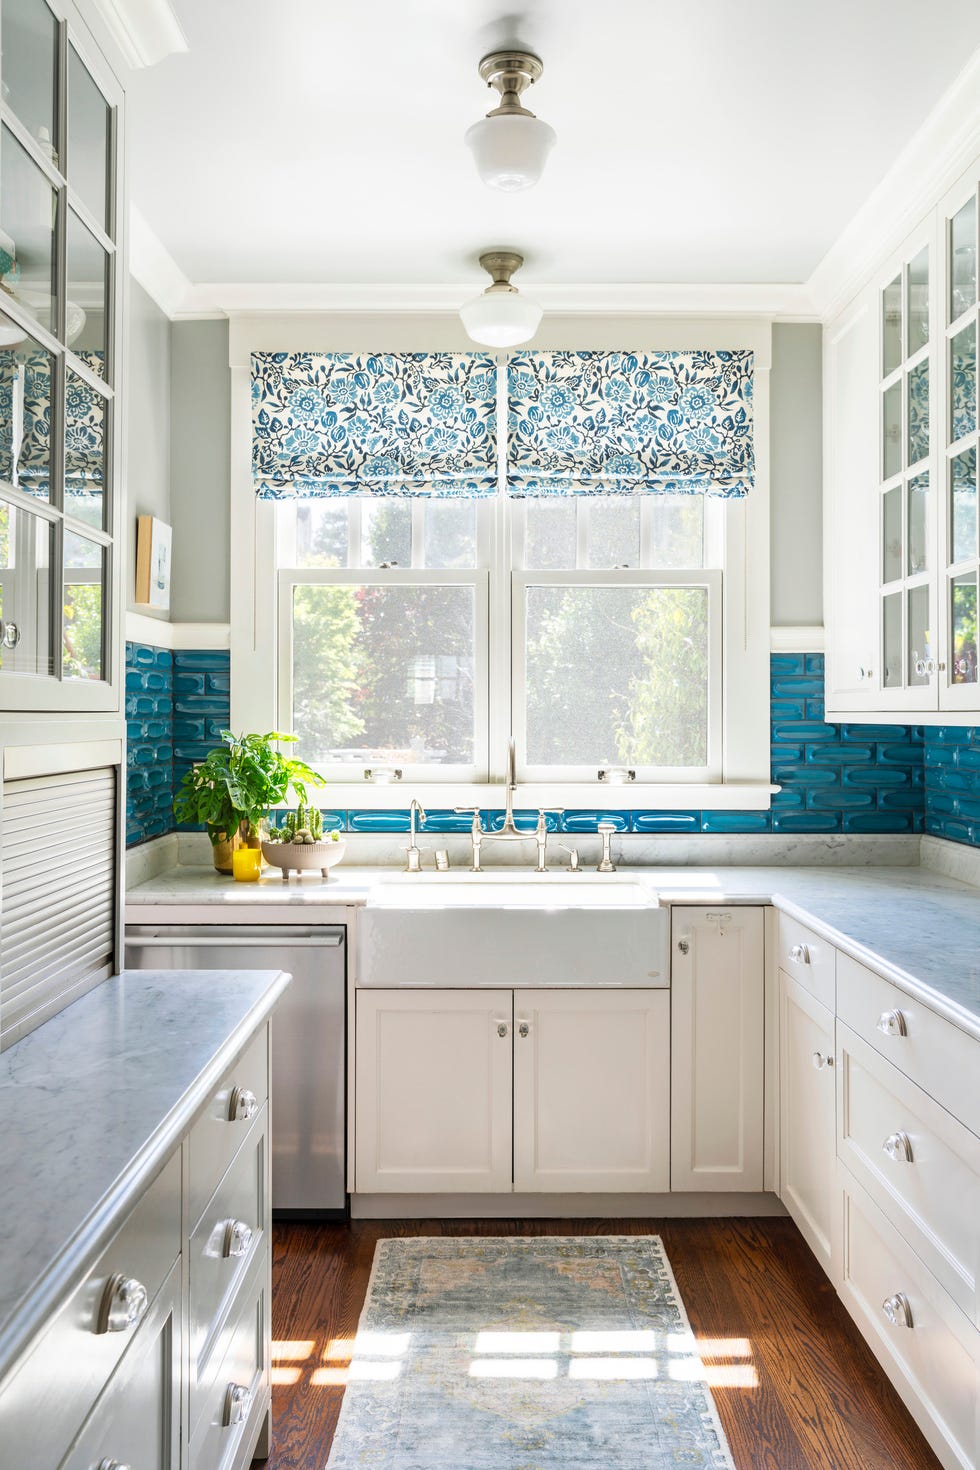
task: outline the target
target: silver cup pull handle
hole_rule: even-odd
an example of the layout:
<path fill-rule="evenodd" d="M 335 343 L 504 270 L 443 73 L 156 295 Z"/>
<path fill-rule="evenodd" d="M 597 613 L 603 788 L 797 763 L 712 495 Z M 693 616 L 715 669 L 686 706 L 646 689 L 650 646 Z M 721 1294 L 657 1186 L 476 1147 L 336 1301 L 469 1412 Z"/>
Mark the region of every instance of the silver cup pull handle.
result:
<path fill-rule="evenodd" d="M 889 1135 L 882 1145 L 884 1153 L 893 1161 L 903 1163 L 912 1163 L 914 1159 L 912 1144 L 908 1134 L 900 1130 Z"/>
<path fill-rule="evenodd" d="M 228 1117 L 230 1121 L 248 1121 L 255 1117 L 258 1111 L 258 1101 L 254 1092 L 249 1089 L 235 1086 L 230 1094 Z"/>
<path fill-rule="evenodd" d="M 248 1254 L 253 1240 L 253 1230 L 246 1222 L 239 1220 L 229 1220 L 226 1224 L 224 1234 L 222 1253 L 225 1258 L 231 1258 L 242 1257 Z"/>
<path fill-rule="evenodd" d="M 148 1296 L 145 1286 L 135 1278 L 117 1273 L 108 1279 L 100 1302 L 95 1331 L 99 1334 L 126 1331 L 135 1325 L 145 1313 L 148 1305 Z"/>
<path fill-rule="evenodd" d="M 250 1390 L 243 1385 L 232 1383 L 226 1389 L 224 1412 L 224 1427 L 230 1427 L 241 1424 L 247 1419 L 251 1408 L 253 1396 Z"/>
<path fill-rule="evenodd" d="M 790 960 L 797 964 L 810 965 L 811 961 L 810 953 L 808 947 L 804 944 L 797 944 L 792 946 L 789 952 L 789 956 Z"/>
<path fill-rule="evenodd" d="M 912 1328 L 914 1324 L 911 1306 L 908 1298 L 902 1291 L 888 1297 L 882 1304 L 882 1311 L 887 1321 L 894 1327 Z"/>
<path fill-rule="evenodd" d="M 904 1037 L 908 1035 L 907 1019 L 904 1012 L 898 1009 L 888 1009 L 881 1014 L 876 1024 L 876 1029 L 884 1035 Z"/>

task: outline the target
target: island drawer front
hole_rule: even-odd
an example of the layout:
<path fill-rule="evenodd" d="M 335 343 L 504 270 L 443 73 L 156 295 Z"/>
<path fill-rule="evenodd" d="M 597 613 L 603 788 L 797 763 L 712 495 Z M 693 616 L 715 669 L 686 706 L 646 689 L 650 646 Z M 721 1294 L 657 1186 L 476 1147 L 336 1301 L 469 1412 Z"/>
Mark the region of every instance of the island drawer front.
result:
<path fill-rule="evenodd" d="M 944 1465 L 970 1467 L 977 1466 L 977 1433 L 976 1410 L 980 1356 L 980 1336 L 903 1239 L 842 1166 L 843 1222 L 842 1299 Z M 894 1325 L 885 1316 L 884 1304 L 890 1301 L 899 1312 L 907 1304 L 911 1325 Z"/>
<path fill-rule="evenodd" d="M 204 1210 L 249 1131 L 250 1124 L 268 1098 L 268 1026 L 263 1025 L 243 1054 L 226 1072 L 191 1129 L 188 1142 L 189 1156 L 189 1196 L 188 1219 L 191 1230 L 198 1223 Z M 246 1093 L 255 1100 L 252 1116 L 233 1119 L 231 1115 L 233 1104 L 243 1098 L 242 1111 L 247 1111 L 252 1105 Z"/>
<path fill-rule="evenodd" d="M 191 1425 L 195 1422 L 220 1359 L 219 1346 L 223 1324 L 237 1313 L 236 1297 L 255 1257 L 264 1249 L 266 1238 L 267 1107 L 263 1107 L 247 1138 L 208 1205 L 189 1241 L 188 1256 L 189 1294 L 189 1341 Z M 235 1226 L 242 1227 L 249 1234 L 236 1236 Z"/>
<path fill-rule="evenodd" d="M 204 1395 L 197 1424 L 191 1423 L 189 1458 L 189 1470 L 230 1470 L 247 1464 L 260 1420 L 269 1406 L 269 1366 L 266 1347 L 270 1332 L 269 1272 L 268 1249 L 263 1245 L 243 1284 L 239 1302 L 222 1339 L 223 1350 L 208 1392 Z M 239 1422 L 233 1422 L 234 1412 L 229 1412 L 229 1391 L 236 1387 L 243 1390 L 251 1397 Z"/>
<path fill-rule="evenodd" d="M 779 913 L 779 967 L 789 976 L 799 983 L 833 1013 L 835 1006 L 836 951 L 833 945 L 790 916 Z"/>
<path fill-rule="evenodd" d="M 980 1135 L 980 1042 L 889 981 L 844 954 L 838 954 L 838 1018 L 976 1134 Z"/>
<path fill-rule="evenodd" d="M 175 1263 L 152 1308 L 147 1312 L 112 1378 L 62 1465 L 60 1470 L 90 1470 L 97 1466 L 138 1465 L 141 1470 L 180 1470 L 181 1266 Z"/>
<path fill-rule="evenodd" d="M 127 1217 L 109 1245 L 2 1388 L 2 1464 L 30 1466 L 57 1465 L 138 1330 L 138 1321 L 123 1330 L 98 1331 L 100 1308 L 112 1277 L 119 1276 L 141 1282 L 151 1306 L 180 1252 L 181 1216 L 181 1165 L 179 1148 Z"/>
<path fill-rule="evenodd" d="M 980 1246 L 980 1140 L 843 1024 L 838 1028 L 838 1154 L 964 1312 L 978 1324 L 977 1275 Z"/>

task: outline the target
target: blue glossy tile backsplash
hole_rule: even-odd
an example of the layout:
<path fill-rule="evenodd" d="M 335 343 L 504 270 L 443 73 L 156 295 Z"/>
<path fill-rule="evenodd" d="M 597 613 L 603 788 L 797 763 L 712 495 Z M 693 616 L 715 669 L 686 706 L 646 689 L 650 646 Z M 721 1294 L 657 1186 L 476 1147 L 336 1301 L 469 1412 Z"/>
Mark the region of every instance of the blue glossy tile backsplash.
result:
<path fill-rule="evenodd" d="M 776 654 L 771 657 L 771 772 L 782 790 L 773 796 L 771 811 L 633 811 L 578 809 L 547 817 L 549 830 L 573 834 L 594 832 L 599 821 L 611 821 L 618 831 L 650 834 L 819 833 L 916 833 L 925 830 L 961 841 L 980 843 L 980 730 L 893 725 L 828 725 L 824 720 L 822 654 Z M 229 721 L 230 671 L 227 651 L 182 650 L 172 653 L 129 643 L 127 650 L 128 785 L 127 840 L 131 845 L 174 829 L 171 807 L 173 790 L 191 764 L 205 756 Z M 400 833 L 409 830 L 407 810 L 325 810 L 325 825 L 359 833 Z M 430 810 L 421 830 L 434 832 L 467 832 L 471 820 L 448 809 Z M 499 826 L 504 816 L 497 810 L 482 812 L 485 828 Z M 535 813 L 518 813 L 518 824 L 533 827 Z"/>

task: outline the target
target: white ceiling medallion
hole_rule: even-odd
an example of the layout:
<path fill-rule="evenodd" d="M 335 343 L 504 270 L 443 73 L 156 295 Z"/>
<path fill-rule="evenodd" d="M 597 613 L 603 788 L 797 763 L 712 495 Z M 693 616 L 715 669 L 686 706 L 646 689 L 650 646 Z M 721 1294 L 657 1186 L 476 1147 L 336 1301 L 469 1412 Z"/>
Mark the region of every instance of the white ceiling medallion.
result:
<path fill-rule="evenodd" d="M 492 284 L 480 295 L 466 302 L 459 311 L 464 328 L 471 339 L 483 345 L 499 348 L 516 346 L 529 341 L 539 326 L 544 311 L 537 303 L 522 295 L 510 282 L 511 275 L 523 266 L 523 256 L 515 252 L 493 251 L 480 255 L 480 265 L 492 276 Z"/>
<path fill-rule="evenodd" d="M 515 192 L 530 188 L 540 179 L 547 158 L 556 141 L 555 130 L 521 105 L 521 94 L 543 75 L 543 62 L 531 53 L 509 50 L 489 54 L 479 63 L 479 72 L 484 81 L 500 93 L 501 103 L 467 131 L 465 141 L 472 150 L 480 177 L 485 184 L 500 191 Z"/>
<path fill-rule="evenodd" d="M 152 66 L 172 54 L 188 51 L 188 43 L 176 14 L 168 0 L 94 0 L 95 5 L 129 66 L 136 69 Z"/>

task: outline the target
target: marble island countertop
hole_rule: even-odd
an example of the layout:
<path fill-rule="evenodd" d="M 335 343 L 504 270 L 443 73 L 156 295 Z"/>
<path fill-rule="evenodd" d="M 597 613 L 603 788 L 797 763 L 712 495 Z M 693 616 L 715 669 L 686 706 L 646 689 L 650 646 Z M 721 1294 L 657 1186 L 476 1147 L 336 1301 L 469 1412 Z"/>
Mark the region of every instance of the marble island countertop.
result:
<path fill-rule="evenodd" d="M 144 971 L 127 972 L 108 980 L 0 1055 L 0 1173 L 4 1214 L 0 1243 L 0 1379 L 16 1360 L 52 1310 L 88 1271 L 128 1210 L 165 1161 L 216 1084 L 278 999 L 290 977 L 278 971 Z"/>
<path fill-rule="evenodd" d="M 816 929 L 839 948 L 873 967 L 980 1038 L 980 889 L 922 866 L 707 866 L 649 867 L 621 865 L 619 872 L 652 885 L 663 904 L 770 903 Z M 328 881 L 309 875 L 284 883 L 278 874 L 251 884 L 238 884 L 206 867 L 176 867 L 131 889 L 126 899 L 128 923 L 227 922 L 232 914 L 251 921 L 276 922 L 287 907 L 294 922 L 299 908 L 308 921 L 337 919 L 337 907 L 357 908 L 367 903 L 376 884 L 392 875 L 392 870 L 379 867 L 340 867 Z"/>

